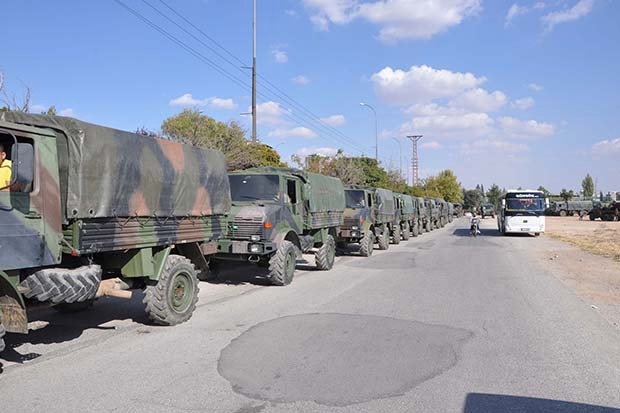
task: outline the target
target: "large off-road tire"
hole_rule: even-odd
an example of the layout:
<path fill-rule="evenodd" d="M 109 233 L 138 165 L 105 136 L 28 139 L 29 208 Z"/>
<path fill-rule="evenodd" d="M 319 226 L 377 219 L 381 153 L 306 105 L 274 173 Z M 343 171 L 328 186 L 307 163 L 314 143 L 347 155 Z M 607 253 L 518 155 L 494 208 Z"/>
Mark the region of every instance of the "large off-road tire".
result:
<path fill-rule="evenodd" d="M 413 237 L 417 237 L 419 235 L 420 229 L 419 224 L 416 222 L 414 222 L 414 224 L 412 228 L 412 235 Z"/>
<path fill-rule="evenodd" d="M 195 309 L 198 298 L 199 289 L 196 269 L 189 259 L 179 255 L 169 255 L 165 263 L 164 268 L 158 281 L 147 285 L 145 289 L 145 296 L 142 303 L 146 304 L 145 310 L 151 320 L 160 325 L 177 325 L 190 319 Z"/>
<path fill-rule="evenodd" d="M 274 285 L 281 286 L 287 285 L 292 282 L 294 275 L 296 260 L 295 246 L 289 241 L 284 240 L 280 244 L 275 254 L 271 257 L 269 269 L 270 273 L 269 278 L 270 282 Z"/>
<path fill-rule="evenodd" d="M 402 232 L 402 239 L 405 241 L 409 240 L 410 236 L 410 228 L 409 224 L 406 224 L 405 227 Z"/>
<path fill-rule="evenodd" d="M 401 234 L 400 227 L 396 227 L 393 231 L 392 229 L 391 237 L 392 235 L 392 243 L 396 245 L 400 244 L 401 238 Z"/>
<path fill-rule="evenodd" d="M 329 270 L 333 267 L 335 259 L 336 246 L 335 241 L 332 235 L 328 235 L 326 240 L 323 244 L 318 250 L 315 255 L 315 262 L 317 269 L 325 271 Z"/>
<path fill-rule="evenodd" d="M 387 250 L 389 247 L 389 231 L 385 230 L 382 234 L 377 237 L 377 241 L 379 249 L 382 250 Z"/>
<path fill-rule="evenodd" d="M 0 315 L 0 354 L 5 348 L 5 344 L 4 339 L 5 331 L 4 327 L 2 323 L 1 312 Z"/>
<path fill-rule="evenodd" d="M 374 247 L 374 236 L 372 232 L 368 231 L 360 241 L 360 249 L 359 251 L 361 256 L 368 257 L 372 255 Z"/>
<path fill-rule="evenodd" d="M 561 210 L 559 213 L 560 216 L 562 217 L 566 217 L 567 215 L 567 211 L 565 210 Z"/>
<path fill-rule="evenodd" d="M 40 270 L 29 276 L 21 282 L 21 286 L 27 291 L 23 294 L 28 298 L 34 298 L 41 302 L 64 303 L 70 303 L 86 301 L 95 298 L 101 279 L 101 268 L 98 264 L 97 265 L 83 266 L 76 269 L 53 268 Z"/>
<path fill-rule="evenodd" d="M 57 304 L 52 306 L 53 309 L 61 313 L 74 313 L 84 311 L 90 308 L 94 305 L 94 299 L 90 299 L 85 301 L 73 303 L 63 303 Z"/>

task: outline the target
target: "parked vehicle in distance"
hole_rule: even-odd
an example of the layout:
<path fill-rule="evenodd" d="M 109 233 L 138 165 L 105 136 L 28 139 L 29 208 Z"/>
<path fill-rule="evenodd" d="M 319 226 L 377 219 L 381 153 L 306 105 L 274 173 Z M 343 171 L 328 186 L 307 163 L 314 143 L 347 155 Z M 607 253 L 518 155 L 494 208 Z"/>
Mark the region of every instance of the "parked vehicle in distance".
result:
<path fill-rule="evenodd" d="M 495 208 L 493 204 L 484 204 L 481 208 L 481 218 L 483 219 L 487 216 L 491 216 L 491 218 L 495 218 L 496 213 Z"/>
<path fill-rule="evenodd" d="M 572 200 L 570 201 L 552 202 L 550 206 L 547 210 L 547 215 L 558 215 L 564 217 L 568 216 L 572 216 L 576 214 L 582 216 L 588 215 L 594 206 L 594 202 L 591 200 Z"/>
<path fill-rule="evenodd" d="M 620 221 L 620 201 L 616 201 L 609 203 L 605 204 L 598 202 L 589 213 L 589 219 L 593 221 L 598 218 L 604 221 Z"/>

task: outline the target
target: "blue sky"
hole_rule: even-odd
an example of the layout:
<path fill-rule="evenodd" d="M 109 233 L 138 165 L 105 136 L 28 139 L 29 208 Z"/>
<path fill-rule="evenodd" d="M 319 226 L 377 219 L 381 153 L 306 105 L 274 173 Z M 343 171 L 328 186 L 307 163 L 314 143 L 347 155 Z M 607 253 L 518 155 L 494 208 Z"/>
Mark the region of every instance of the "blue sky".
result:
<path fill-rule="evenodd" d="M 293 154 L 333 154 L 339 148 L 349 154 L 374 156 L 375 134 L 373 111 L 358 104 L 363 101 L 376 109 L 379 133 L 379 159 L 386 168 L 399 169 L 402 158 L 403 175 L 410 175 L 411 145 L 406 135 L 423 134 L 419 149 L 421 178 L 450 168 L 467 188 L 495 183 L 503 187 L 546 187 L 553 191 L 581 188 L 581 181 L 587 172 L 597 180 L 597 191 L 620 190 L 620 24 L 620 2 L 611 0 L 486 1 L 480 0 L 257 0 L 258 136 L 278 150 L 286 161 Z M 138 0 L 62 1 L 8 0 L 3 3 L 0 55 L 0 68 L 5 76 L 5 89 L 19 96 L 25 84 L 31 88 L 34 112 L 55 105 L 63 114 L 130 131 L 142 126 L 157 131 L 163 120 L 187 107 L 196 107 L 220 121 L 237 120 L 250 131 L 250 118 L 241 114 L 251 106 L 250 72 L 239 67 L 252 64 L 252 0 Z M 124 4 L 191 49 L 198 58 L 123 8 Z"/>

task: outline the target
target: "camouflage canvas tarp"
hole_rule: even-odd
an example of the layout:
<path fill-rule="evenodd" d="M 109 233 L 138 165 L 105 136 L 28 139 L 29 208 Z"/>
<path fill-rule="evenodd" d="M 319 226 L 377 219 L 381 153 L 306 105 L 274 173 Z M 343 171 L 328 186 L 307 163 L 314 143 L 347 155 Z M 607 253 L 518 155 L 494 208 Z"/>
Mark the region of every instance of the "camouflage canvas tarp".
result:
<path fill-rule="evenodd" d="M 393 192 L 387 189 L 377 188 L 375 192 L 376 196 L 377 204 L 377 213 L 384 215 L 394 215 L 394 205 Z"/>
<path fill-rule="evenodd" d="M 414 212 L 414 205 L 412 197 L 409 195 L 403 194 L 399 194 L 399 195 L 403 201 L 403 205 L 402 212 L 404 214 L 413 214 Z"/>
<path fill-rule="evenodd" d="M 305 172 L 307 182 L 310 184 L 310 195 L 309 210 L 311 213 L 318 212 L 332 212 L 336 211 L 341 212 L 345 210 L 345 201 L 344 186 L 340 179 L 319 174 L 313 173 Z"/>
<path fill-rule="evenodd" d="M 67 218 L 85 218 L 139 216 L 197 216 L 229 213 L 231 203 L 225 158 L 221 152 L 100 126 L 65 117 L 8 112 L 2 115 L 6 121 L 56 130 L 62 198 Z"/>

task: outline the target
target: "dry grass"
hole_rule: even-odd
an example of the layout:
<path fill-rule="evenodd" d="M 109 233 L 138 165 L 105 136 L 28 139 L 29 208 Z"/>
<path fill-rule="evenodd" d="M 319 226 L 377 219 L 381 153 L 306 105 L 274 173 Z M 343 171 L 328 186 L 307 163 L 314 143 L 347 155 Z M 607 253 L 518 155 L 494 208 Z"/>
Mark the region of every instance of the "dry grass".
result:
<path fill-rule="evenodd" d="M 569 217 L 564 218 L 558 217 L 547 217 L 547 223 L 546 234 L 552 237 L 576 246 L 585 251 L 613 259 L 620 262 L 620 222 L 582 221 Z"/>

